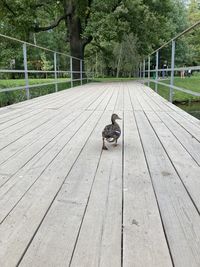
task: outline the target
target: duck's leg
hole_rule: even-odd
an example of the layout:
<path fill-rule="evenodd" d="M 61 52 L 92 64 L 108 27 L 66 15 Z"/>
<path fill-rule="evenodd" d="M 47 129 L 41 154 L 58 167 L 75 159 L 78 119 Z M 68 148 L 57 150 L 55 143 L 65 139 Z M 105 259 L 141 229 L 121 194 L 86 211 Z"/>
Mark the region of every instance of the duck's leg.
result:
<path fill-rule="evenodd" d="M 102 149 L 104 150 L 108 150 L 108 149 L 105 145 L 105 138 L 101 138 L 103 139 L 103 144 Z"/>
<path fill-rule="evenodd" d="M 117 139 L 115 139 L 115 142 L 114 146 L 117 146 Z"/>

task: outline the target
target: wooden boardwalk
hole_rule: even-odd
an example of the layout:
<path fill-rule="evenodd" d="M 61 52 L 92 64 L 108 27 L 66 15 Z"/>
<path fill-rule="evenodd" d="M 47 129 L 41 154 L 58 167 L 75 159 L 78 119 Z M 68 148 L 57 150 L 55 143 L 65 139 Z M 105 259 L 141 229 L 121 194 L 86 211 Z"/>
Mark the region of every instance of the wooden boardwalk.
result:
<path fill-rule="evenodd" d="M 135 82 L 126 82 L 122 83 L 93 83 L 28 101 L 0 109 L 0 267 L 20 266 L 27 267 L 62 267 L 66 266 L 83 267 L 199 267 L 200 261 L 200 121 L 174 106 L 145 86 Z M 101 131 L 110 121 L 110 116 L 114 111 L 124 119 L 120 122 L 123 133 L 118 148 L 108 144 L 109 151 L 102 151 Z"/>

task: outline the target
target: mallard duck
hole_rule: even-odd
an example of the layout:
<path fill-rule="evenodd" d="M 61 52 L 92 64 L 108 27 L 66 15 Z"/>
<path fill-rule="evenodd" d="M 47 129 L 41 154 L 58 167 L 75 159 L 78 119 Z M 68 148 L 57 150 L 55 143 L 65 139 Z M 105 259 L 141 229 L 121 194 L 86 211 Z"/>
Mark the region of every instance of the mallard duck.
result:
<path fill-rule="evenodd" d="M 121 130 L 119 125 L 116 122 L 117 119 L 120 120 L 122 119 L 116 114 L 112 114 L 111 119 L 112 124 L 106 126 L 103 131 L 102 134 L 103 141 L 103 145 L 102 149 L 107 150 L 108 150 L 106 146 L 105 145 L 105 140 L 110 143 L 115 142 L 115 146 L 117 146 L 117 141 L 121 134 Z"/>

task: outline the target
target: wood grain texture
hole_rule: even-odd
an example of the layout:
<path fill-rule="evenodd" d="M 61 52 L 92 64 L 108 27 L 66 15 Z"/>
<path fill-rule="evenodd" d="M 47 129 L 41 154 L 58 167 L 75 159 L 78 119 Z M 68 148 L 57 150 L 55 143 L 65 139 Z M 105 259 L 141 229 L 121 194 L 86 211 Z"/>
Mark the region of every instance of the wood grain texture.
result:
<path fill-rule="evenodd" d="M 130 80 L 130 82 L 92 83 L 16 104 L 0 109 L 0 267 L 24 266 L 41 267 L 62 267 L 66 266 L 81 267 L 154 267 L 200 267 L 200 196 L 200 125 L 199 121 L 171 104 L 145 85 Z M 118 146 L 107 144 L 109 151 L 102 151 L 102 131 L 105 125 L 109 124 L 111 115 L 114 112 L 124 119 L 119 121 L 122 131 Z"/>

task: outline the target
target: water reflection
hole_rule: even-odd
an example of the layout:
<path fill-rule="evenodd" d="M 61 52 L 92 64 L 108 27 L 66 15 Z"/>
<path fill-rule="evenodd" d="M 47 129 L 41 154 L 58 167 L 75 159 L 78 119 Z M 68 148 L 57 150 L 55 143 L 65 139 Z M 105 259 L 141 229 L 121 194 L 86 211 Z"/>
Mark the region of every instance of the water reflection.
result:
<path fill-rule="evenodd" d="M 193 116 L 199 119 L 200 119 L 200 102 L 190 102 L 192 103 L 182 104 L 177 104 L 175 105 L 184 110 Z"/>

